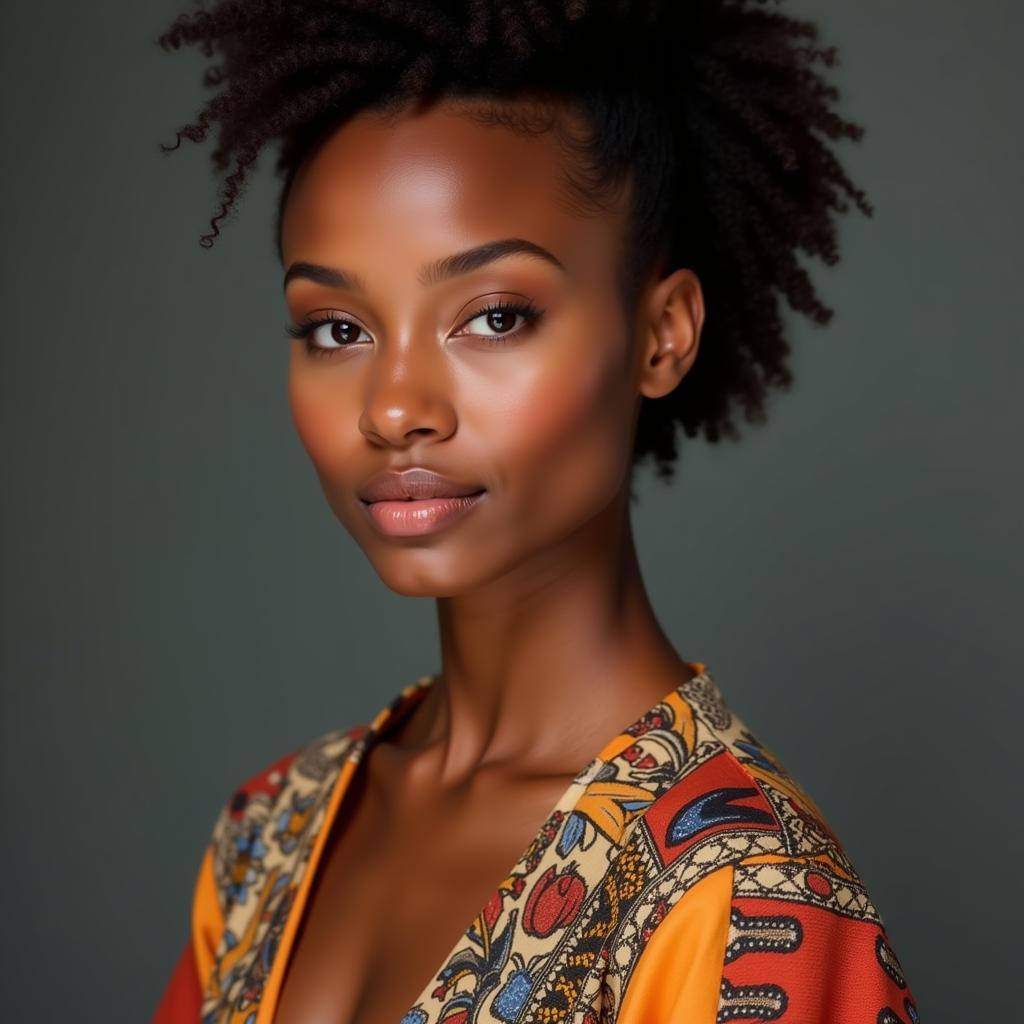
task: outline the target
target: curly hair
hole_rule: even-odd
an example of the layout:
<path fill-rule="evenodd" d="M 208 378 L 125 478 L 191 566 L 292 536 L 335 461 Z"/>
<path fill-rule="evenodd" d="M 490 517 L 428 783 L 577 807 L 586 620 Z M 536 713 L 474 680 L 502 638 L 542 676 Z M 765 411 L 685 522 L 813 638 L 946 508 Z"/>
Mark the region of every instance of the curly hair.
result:
<path fill-rule="evenodd" d="M 619 184 L 630 181 L 630 219 L 620 267 L 624 308 L 631 314 L 639 289 L 651 272 L 688 266 L 701 282 L 707 311 L 698 360 L 671 394 L 641 403 L 632 462 L 653 456 L 659 478 L 671 480 L 677 452 L 677 423 L 688 437 L 739 439 L 733 415 L 738 404 L 749 423 L 763 423 L 769 388 L 790 389 L 792 379 L 778 298 L 822 325 L 833 317 L 796 257 L 798 249 L 831 265 L 839 260 L 834 213 L 849 210 L 848 196 L 868 216 L 873 207 L 846 174 L 827 140 L 862 138 L 863 128 L 834 112 L 838 91 L 814 66 L 836 64 L 836 47 L 819 47 L 817 25 L 761 8 L 771 0 L 280 0 L 221 0 L 210 9 L 181 14 L 154 42 L 166 50 L 194 44 L 213 62 L 204 71 L 203 86 L 222 87 L 162 150 L 175 150 L 184 138 L 201 143 L 218 126 L 212 163 L 224 175 L 219 209 L 199 243 L 208 248 L 244 189 L 247 173 L 268 141 L 279 140 L 276 173 L 283 177 L 275 228 L 276 251 L 281 258 L 281 219 L 291 182 L 305 155 L 328 133 L 364 110 L 390 111 L 448 96 L 498 100 L 528 97 L 567 104 L 584 116 L 585 136 L 568 139 L 577 157 L 569 182 L 582 207 L 599 210 Z M 510 113 L 498 101 L 489 115 L 513 130 L 534 131 L 550 127 Z"/>

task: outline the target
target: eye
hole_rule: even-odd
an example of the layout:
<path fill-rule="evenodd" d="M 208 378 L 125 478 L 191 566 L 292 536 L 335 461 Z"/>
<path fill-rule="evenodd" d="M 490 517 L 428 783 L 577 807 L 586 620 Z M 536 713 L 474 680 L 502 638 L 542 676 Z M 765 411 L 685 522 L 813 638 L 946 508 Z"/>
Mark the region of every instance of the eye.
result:
<path fill-rule="evenodd" d="M 456 337 L 467 334 L 483 338 L 487 343 L 499 345 L 507 343 L 507 339 L 521 335 L 535 327 L 543 312 L 526 301 L 509 302 L 505 301 L 495 301 L 478 312 L 464 324 L 463 328 L 456 332 Z M 478 321 L 483 325 L 481 330 L 466 330 L 466 327 Z M 513 329 L 518 318 L 525 323 Z"/>
<path fill-rule="evenodd" d="M 286 330 L 291 337 L 304 340 L 306 349 L 313 355 L 328 356 L 343 348 L 352 346 L 358 341 L 361 333 L 366 333 L 362 327 L 350 319 L 332 315 L 318 318 L 312 317 L 300 323 L 288 326 Z"/>

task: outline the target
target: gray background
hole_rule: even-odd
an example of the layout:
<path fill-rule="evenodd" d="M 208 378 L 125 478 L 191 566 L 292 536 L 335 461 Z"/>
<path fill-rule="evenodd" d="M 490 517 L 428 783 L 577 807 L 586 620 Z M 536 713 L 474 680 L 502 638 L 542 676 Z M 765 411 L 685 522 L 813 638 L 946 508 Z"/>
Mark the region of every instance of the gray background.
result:
<path fill-rule="evenodd" d="M 404 683 L 439 666 L 433 602 L 390 593 L 331 515 L 291 427 L 285 396 L 285 315 L 271 242 L 274 184 L 268 159 L 212 251 L 196 244 L 216 201 L 206 149 L 189 144 L 168 158 L 156 151 L 201 100 L 197 53 L 162 54 L 151 42 L 178 5 L 39 1 L 6 10 L 2 38 L 4 243 L 2 381 L 2 725 L 5 909 L 3 963 L 5 1019 L 140 1022 L 153 1011 L 187 931 L 193 877 L 215 813 L 239 780 L 325 730 L 365 720 Z M 728 700 L 818 800 L 859 866 L 906 968 L 926 1024 L 982 1018 L 1014 1008 L 1020 788 L 1011 737 L 1021 724 L 1020 421 L 1020 41 L 1024 9 L 1008 2 L 804 2 L 787 9 L 819 20 L 825 42 L 840 45 L 842 111 L 869 128 L 863 144 L 843 144 L 841 158 L 877 207 L 875 219 L 845 218 L 839 267 L 813 265 L 824 299 L 838 310 L 830 328 L 793 323 L 795 389 L 773 401 L 767 427 L 746 429 L 743 444 L 686 443 L 678 483 L 668 490 L 643 472 L 634 522 L 654 606 L 683 656 L 706 661 Z"/>

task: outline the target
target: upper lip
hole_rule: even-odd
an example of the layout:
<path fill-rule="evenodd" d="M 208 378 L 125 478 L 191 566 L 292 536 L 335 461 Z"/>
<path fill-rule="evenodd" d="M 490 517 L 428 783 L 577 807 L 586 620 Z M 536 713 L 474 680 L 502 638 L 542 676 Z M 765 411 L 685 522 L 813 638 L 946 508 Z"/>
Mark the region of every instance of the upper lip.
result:
<path fill-rule="evenodd" d="M 371 477 L 359 491 L 359 497 L 366 502 L 386 500 L 400 500 L 463 496 L 480 492 L 484 489 L 477 484 L 464 485 L 423 467 L 413 467 L 400 472 L 392 470 L 383 471 Z"/>

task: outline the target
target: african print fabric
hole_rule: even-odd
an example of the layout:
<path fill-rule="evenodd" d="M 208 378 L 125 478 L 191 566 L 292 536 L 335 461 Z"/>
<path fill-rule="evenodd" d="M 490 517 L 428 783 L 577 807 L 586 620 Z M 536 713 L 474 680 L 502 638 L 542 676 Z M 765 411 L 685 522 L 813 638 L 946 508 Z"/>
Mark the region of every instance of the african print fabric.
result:
<path fill-rule="evenodd" d="M 724 1024 L 728 1022 L 779 1021 L 783 1024 L 919 1024 L 915 1001 L 882 919 L 838 839 L 808 795 L 729 708 L 704 663 L 691 662 L 697 675 L 669 693 L 611 741 L 577 774 L 537 834 L 399 1024 L 469 1024 L 480 1021 L 594 1024 Z M 437 677 L 425 675 L 407 686 L 368 724 L 327 734 L 244 783 L 218 817 L 196 881 L 192 934 L 154 1019 L 154 1024 L 202 1020 L 202 1024 L 271 1024 L 287 959 L 331 823 L 359 762 L 389 719 L 423 695 Z"/>

